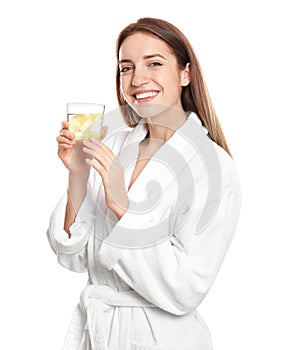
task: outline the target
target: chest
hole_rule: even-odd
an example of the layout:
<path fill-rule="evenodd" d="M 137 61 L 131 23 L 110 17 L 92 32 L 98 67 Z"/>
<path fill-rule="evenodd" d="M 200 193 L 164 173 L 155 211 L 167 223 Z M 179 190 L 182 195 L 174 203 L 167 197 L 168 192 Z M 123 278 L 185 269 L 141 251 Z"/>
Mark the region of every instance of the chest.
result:
<path fill-rule="evenodd" d="M 152 143 L 150 147 L 146 142 L 144 143 L 140 143 L 138 155 L 137 159 L 131 178 L 128 189 L 129 190 L 143 170 L 151 159 L 154 154 L 158 149 L 162 145 L 159 143 L 153 144 Z"/>

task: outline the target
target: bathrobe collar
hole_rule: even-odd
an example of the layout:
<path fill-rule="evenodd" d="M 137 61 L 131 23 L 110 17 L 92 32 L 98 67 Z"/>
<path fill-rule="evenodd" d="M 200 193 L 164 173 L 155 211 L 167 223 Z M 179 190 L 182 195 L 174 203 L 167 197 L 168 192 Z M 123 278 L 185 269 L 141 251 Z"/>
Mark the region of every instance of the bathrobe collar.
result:
<path fill-rule="evenodd" d="M 124 147 L 132 143 L 139 142 L 140 142 L 145 139 L 146 136 L 148 132 L 148 128 L 146 123 L 145 123 L 143 118 L 142 118 L 137 125 L 130 133 L 127 138 L 124 144 Z M 197 114 L 193 112 L 188 112 L 186 121 L 177 129 L 178 133 L 183 131 L 183 130 L 188 128 L 191 121 L 192 120 L 193 120 L 199 124 L 204 130 L 207 135 L 208 131 L 205 126 L 203 126 L 201 121 Z M 176 131 L 167 142 L 170 140 L 171 144 L 176 137 L 175 138 Z"/>
<path fill-rule="evenodd" d="M 121 152 L 118 157 L 125 171 L 125 185 L 127 190 L 128 188 L 138 156 L 139 150 L 139 143 L 146 137 L 148 130 L 147 124 L 142 119 L 133 130 L 128 135 L 123 145 Z M 153 156 L 153 158 L 157 157 L 162 154 L 164 148 L 168 146 L 175 148 L 178 152 L 185 153 L 185 136 L 191 134 L 193 129 L 193 123 L 197 123 L 203 130 L 206 135 L 209 131 L 203 126 L 199 117 L 193 112 L 187 114 L 187 119 L 175 132 L 157 151 Z M 147 176 L 153 177 L 158 176 L 159 170 L 156 169 L 155 163 L 151 160 L 147 164 L 128 192 L 132 192 L 136 186 L 142 179 L 146 180 Z M 192 147 L 189 152 L 196 152 L 196 150 Z"/>

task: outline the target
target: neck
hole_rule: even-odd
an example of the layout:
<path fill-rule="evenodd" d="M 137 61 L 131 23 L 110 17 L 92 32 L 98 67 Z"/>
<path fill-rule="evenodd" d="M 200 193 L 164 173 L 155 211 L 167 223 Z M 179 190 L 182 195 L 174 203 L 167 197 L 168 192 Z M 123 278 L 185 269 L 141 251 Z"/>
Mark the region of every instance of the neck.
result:
<path fill-rule="evenodd" d="M 147 122 L 148 130 L 147 138 L 151 139 L 155 139 L 160 141 L 165 142 L 174 134 L 176 130 L 182 126 L 187 119 L 187 115 L 183 110 L 179 111 L 175 110 L 174 113 L 166 113 L 162 115 L 156 116 L 152 118 L 147 118 Z"/>

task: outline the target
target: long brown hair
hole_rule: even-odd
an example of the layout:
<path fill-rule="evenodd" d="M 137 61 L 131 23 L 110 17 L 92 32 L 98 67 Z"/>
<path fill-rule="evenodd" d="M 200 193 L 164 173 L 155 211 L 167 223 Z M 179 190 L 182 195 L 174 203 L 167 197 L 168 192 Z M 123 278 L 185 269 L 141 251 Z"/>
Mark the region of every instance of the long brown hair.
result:
<path fill-rule="evenodd" d="M 182 88 L 181 100 L 184 111 L 189 112 L 195 112 L 199 117 L 202 123 L 208 130 L 210 138 L 219 145 L 231 156 L 231 153 L 229 149 L 211 100 L 203 75 L 201 68 L 192 46 L 189 41 L 181 31 L 169 22 L 159 19 L 146 17 L 140 19 L 135 23 L 130 24 L 121 31 L 116 42 L 116 54 L 118 62 L 120 48 L 124 40 L 131 35 L 138 32 L 143 32 L 157 37 L 165 42 L 171 49 L 177 60 L 178 65 L 180 69 L 184 69 L 189 62 L 190 64 L 190 84 Z M 118 102 L 121 107 L 123 117 L 127 125 L 131 127 L 135 127 L 141 119 L 138 115 L 126 102 L 121 92 L 120 85 L 120 72 L 118 63 L 117 62 L 116 81 L 116 89 Z"/>

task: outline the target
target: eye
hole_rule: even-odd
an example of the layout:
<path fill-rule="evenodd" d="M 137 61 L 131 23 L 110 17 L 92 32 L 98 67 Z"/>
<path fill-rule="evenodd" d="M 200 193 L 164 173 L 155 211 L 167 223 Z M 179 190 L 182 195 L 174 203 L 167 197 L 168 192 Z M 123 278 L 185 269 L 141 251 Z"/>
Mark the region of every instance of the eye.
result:
<path fill-rule="evenodd" d="M 120 73 L 125 73 L 129 72 L 134 68 L 131 66 L 123 66 L 125 67 L 120 67 L 120 69 L 119 67 Z"/>
<path fill-rule="evenodd" d="M 153 67 L 162 66 L 162 63 L 156 61 L 151 63 L 150 62 L 150 67 Z"/>

